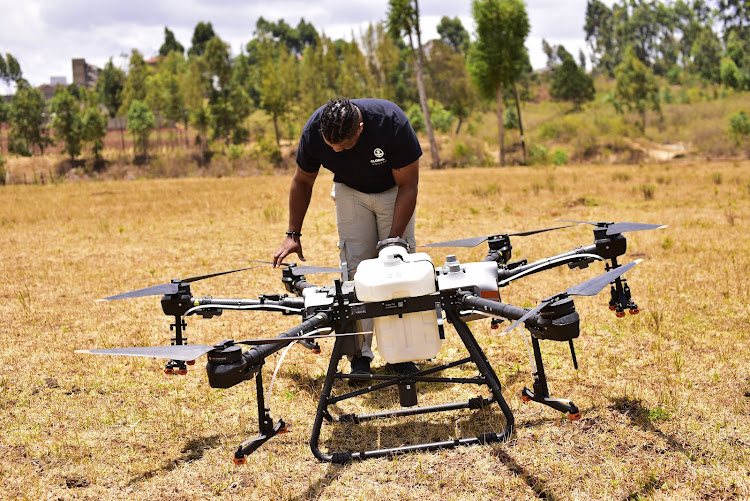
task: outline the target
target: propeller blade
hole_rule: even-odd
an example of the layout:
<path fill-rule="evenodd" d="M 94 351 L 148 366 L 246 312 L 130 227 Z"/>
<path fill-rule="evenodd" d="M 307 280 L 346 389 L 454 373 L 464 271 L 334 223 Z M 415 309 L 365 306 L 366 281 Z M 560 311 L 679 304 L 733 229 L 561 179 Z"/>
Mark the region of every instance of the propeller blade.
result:
<path fill-rule="evenodd" d="M 139 347 L 103 349 L 79 350 L 75 350 L 75 353 L 105 355 L 139 356 L 143 357 L 162 358 L 185 361 L 194 360 L 214 349 L 214 346 L 202 345 L 172 345 L 171 346 Z"/>
<path fill-rule="evenodd" d="M 541 303 L 534 308 L 525 313 L 522 317 L 517 320 L 502 332 L 507 333 L 522 323 L 527 319 L 539 312 L 543 308 L 553 301 L 552 300 L 548 300 Z"/>
<path fill-rule="evenodd" d="M 420 247 L 473 247 L 480 244 L 488 239 L 488 237 L 474 237 L 470 238 L 441 242 L 423 245 Z"/>
<path fill-rule="evenodd" d="M 571 225 L 566 225 L 548 228 L 533 230 L 523 232 L 511 233 L 507 236 L 527 236 L 536 234 L 549 231 L 575 226 L 577 224 L 569 224 Z"/>
<path fill-rule="evenodd" d="M 328 273 L 342 273 L 340 268 L 327 267 L 305 266 L 297 266 L 291 268 L 293 275 L 297 276 L 309 274 Z"/>
<path fill-rule="evenodd" d="M 98 301 L 107 301 L 123 299 L 159 295 L 173 294 L 177 292 L 179 285 L 178 283 L 167 283 L 136 290 L 125 293 L 95 300 Z"/>
<path fill-rule="evenodd" d="M 195 276 L 183 279 L 175 279 L 170 282 L 132 291 L 125 293 L 108 297 L 101 299 L 95 301 L 106 301 L 149 296 L 174 294 L 178 292 L 180 284 L 187 284 L 201 280 L 218 276 L 256 268 L 261 266 L 253 266 L 243 268 L 209 274 Z"/>
<path fill-rule="evenodd" d="M 260 266 L 251 266 L 238 269 L 202 275 L 191 277 L 184 279 L 178 280 L 175 282 L 182 283 L 190 283 L 205 279 L 246 270 L 262 267 Z"/>
<path fill-rule="evenodd" d="M 475 237 L 450 241 L 427 244 L 419 247 L 473 247 L 491 238 L 491 236 L 485 237 Z M 540 233 L 564 228 L 573 226 L 575 225 L 565 225 L 554 227 L 513 233 L 501 234 L 509 237 L 512 236 L 528 236 Z"/>
<path fill-rule="evenodd" d="M 613 235 L 628 232 L 667 228 L 668 225 L 649 224 L 645 223 L 621 222 L 616 223 L 612 222 L 601 222 L 579 221 L 557 219 L 557 221 L 564 222 L 570 222 L 583 224 L 587 224 L 599 227 L 607 227 L 606 235 Z"/>
<path fill-rule="evenodd" d="M 241 260 L 244 261 L 258 263 L 271 264 L 272 266 L 273 262 L 272 261 L 260 260 Z M 281 265 L 286 266 L 290 266 L 294 263 L 290 263 L 282 262 Z"/>
<path fill-rule="evenodd" d="M 643 259 L 639 259 L 618 267 L 603 274 L 581 283 L 574 285 L 567 289 L 563 294 L 570 296 L 576 295 L 581 296 L 592 296 L 597 294 L 611 282 L 641 262 Z"/>
<path fill-rule="evenodd" d="M 612 235 L 626 232 L 630 232 L 647 230 L 660 229 L 668 227 L 668 225 L 664 225 L 641 223 L 625 222 L 621 222 L 610 225 L 607 230 L 607 235 Z"/>
<path fill-rule="evenodd" d="M 597 294 L 611 282 L 641 262 L 642 258 L 609 271 L 603 274 L 583 282 L 570 287 L 563 292 L 550 297 L 544 300 L 534 308 L 530 310 L 503 331 L 506 333 L 510 331 L 538 312 L 545 307 L 561 297 L 570 296 L 592 296 Z"/>

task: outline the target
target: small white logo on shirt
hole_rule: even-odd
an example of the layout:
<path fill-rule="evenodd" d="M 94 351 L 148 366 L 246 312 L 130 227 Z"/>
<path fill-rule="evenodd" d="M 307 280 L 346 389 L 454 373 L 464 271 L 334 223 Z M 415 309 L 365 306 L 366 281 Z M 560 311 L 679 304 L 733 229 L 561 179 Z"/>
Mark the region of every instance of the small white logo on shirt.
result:
<path fill-rule="evenodd" d="M 385 154 L 383 150 L 380 148 L 375 148 L 373 152 L 373 153 L 376 158 L 370 160 L 372 165 L 374 166 L 381 165 L 387 162 L 387 159 L 383 158 Z"/>

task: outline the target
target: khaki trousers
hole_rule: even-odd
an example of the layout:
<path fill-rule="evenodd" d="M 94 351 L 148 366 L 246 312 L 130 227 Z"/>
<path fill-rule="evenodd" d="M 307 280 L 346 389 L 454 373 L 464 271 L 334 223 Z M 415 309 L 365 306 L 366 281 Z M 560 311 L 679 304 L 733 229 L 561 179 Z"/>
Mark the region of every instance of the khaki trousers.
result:
<path fill-rule="evenodd" d="M 398 186 L 381 193 L 364 193 L 349 187 L 342 183 L 335 183 L 331 195 L 335 203 L 337 226 L 339 237 L 340 262 L 346 262 L 350 280 L 361 261 L 375 257 L 375 251 L 378 241 L 388 238 L 391 229 Z M 354 337 L 362 341 L 360 349 L 354 349 L 352 353 L 346 353 L 349 357 L 361 355 L 370 358 L 374 358 L 372 350 L 372 335 Z M 410 251 L 414 252 L 416 246 L 415 231 L 415 218 L 413 214 L 402 237 L 409 243 Z M 372 318 L 361 321 L 360 329 L 364 331 L 372 331 Z"/>

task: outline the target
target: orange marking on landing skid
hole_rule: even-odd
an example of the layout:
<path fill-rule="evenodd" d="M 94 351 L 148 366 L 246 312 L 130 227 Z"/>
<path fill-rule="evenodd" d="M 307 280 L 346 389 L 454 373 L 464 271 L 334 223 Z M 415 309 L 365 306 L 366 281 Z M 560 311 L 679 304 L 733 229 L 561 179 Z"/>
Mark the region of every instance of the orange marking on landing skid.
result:
<path fill-rule="evenodd" d="M 499 291 L 481 291 L 480 293 L 482 298 L 488 299 L 495 300 L 499 301 Z"/>

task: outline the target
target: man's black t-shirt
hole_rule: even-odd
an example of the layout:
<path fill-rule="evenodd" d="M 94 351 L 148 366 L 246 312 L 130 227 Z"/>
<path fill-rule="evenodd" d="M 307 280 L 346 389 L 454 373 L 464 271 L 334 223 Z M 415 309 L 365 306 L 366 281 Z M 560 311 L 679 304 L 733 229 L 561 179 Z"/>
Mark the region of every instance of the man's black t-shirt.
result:
<path fill-rule="evenodd" d="M 353 99 L 350 101 L 362 111 L 364 127 L 358 141 L 354 147 L 337 153 L 324 142 L 321 131 L 320 119 L 324 106 L 315 111 L 304 127 L 298 148 L 296 160 L 300 168 L 307 172 L 317 172 L 321 164 L 334 173 L 334 181 L 343 183 L 352 188 L 365 193 L 379 193 L 387 190 L 396 185 L 391 169 L 400 169 L 414 162 L 423 154 L 415 133 L 403 111 L 392 102 L 378 99 Z"/>

